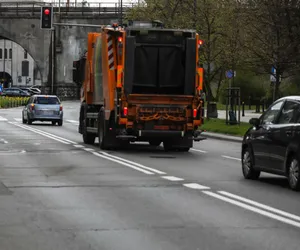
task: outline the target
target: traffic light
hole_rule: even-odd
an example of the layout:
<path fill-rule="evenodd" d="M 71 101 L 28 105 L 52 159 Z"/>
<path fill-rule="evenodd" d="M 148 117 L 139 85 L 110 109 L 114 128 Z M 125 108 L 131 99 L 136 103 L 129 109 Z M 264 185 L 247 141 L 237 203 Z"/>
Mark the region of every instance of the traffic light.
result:
<path fill-rule="evenodd" d="M 45 6 L 41 7 L 41 29 L 50 29 L 52 28 L 53 16 L 53 7 L 43 7 Z"/>

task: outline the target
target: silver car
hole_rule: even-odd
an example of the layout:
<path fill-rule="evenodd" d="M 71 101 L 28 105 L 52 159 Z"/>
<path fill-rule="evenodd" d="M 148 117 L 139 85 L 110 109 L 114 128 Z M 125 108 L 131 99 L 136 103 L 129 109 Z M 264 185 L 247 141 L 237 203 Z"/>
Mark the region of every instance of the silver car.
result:
<path fill-rule="evenodd" d="M 58 97 L 54 95 L 33 95 L 29 100 L 22 111 L 22 122 L 25 123 L 32 124 L 32 122 L 37 121 L 51 121 L 53 125 L 58 124 L 58 126 L 62 126 L 63 122 L 63 107 Z"/>

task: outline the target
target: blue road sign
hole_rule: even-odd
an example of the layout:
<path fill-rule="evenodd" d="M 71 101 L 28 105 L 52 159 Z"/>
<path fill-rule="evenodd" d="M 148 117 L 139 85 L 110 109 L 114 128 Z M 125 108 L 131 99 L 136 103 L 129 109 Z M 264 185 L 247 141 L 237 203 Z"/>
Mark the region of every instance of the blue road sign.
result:
<path fill-rule="evenodd" d="M 234 76 L 234 72 L 232 70 L 228 70 L 227 72 L 226 70 L 226 77 L 230 79 Z"/>
<path fill-rule="evenodd" d="M 0 92 L 2 92 L 3 91 L 2 84 L 0 84 Z"/>

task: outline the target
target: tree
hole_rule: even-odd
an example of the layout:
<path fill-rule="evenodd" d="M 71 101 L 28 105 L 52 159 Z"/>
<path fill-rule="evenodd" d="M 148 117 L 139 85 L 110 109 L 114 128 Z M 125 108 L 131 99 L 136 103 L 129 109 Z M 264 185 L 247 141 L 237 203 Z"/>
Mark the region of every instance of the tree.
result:
<path fill-rule="evenodd" d="M 300 33 L 299 16 L 299 7 L 300 1 L 296 0 L 287 1 L 285 0 L 248 0 L 244 5 L 244 9 L 245 19 L 249 21 L 245 26 L 247 31 L 246 39 L 247 41 L 245 45 L 248 55 L 247 64 L 257 72 L 263 74 L 271 74 L 271 66 L 276 69 L 276 85 L 275 98 L 277 95 L 280 84 L 280 77 L 284 78 L 293 75 L 296 70 L 299 66 L 298 62 L 299 58 Z"/>

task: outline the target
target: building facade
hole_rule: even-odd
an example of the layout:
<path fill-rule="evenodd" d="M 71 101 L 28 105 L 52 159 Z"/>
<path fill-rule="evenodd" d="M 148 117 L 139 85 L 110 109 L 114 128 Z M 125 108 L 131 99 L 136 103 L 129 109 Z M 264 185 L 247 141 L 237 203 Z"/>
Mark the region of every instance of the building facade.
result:
<path fill-rule="evenodd" d="M 14 42 L 6 39 L 0 39 L 0 82 L 4 84 L 4 87 L 21 86 L 25 86 L 40 85 L 41 83 L 39 73 L 36 69 L 34 60 L 21 46 Z"/>

